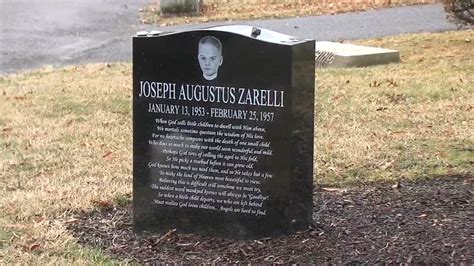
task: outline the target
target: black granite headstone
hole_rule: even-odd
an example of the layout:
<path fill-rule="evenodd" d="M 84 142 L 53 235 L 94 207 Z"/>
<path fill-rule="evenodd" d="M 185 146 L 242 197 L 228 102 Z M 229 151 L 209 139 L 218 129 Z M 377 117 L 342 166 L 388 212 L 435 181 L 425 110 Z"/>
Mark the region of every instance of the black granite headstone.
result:
<path fill-rule="evenodd" d="M 314 101 L 314 58 L 315 44 L 313 40 L 303 40 L 271 31 L 244 26 L 224 26 L 200 30 L 133 37 L 133 191 L 134 227 L 136 231 L 166 231 L 171 229 L 205 235 L 217 235 L 238 238 L 251 238 L 290 233 L 308 227 L 312 220 Z"/>

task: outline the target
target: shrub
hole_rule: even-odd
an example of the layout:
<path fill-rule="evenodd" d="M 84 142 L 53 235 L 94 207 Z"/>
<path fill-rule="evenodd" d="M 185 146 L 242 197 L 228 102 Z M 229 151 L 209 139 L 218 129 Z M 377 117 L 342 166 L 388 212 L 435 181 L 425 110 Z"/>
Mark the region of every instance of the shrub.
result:
<path fill-rule="evenodd" d="M 452 13 L 459 19 L 465 22 L 472 24 L 474 24 L 474 2 L 471 0 L 443 0 L 444 6 L 446 11 Z"/>

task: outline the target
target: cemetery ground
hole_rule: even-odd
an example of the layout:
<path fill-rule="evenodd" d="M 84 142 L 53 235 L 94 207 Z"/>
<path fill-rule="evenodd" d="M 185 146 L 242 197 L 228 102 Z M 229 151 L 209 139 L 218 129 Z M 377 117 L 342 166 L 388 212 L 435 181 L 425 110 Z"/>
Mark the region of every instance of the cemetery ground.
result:
<path fill-rule="evenodd" d="M 473 263 L 474 257 L 473 220 L 473 146 L 474 70 L 473 29 L 446 33 L 405 35 L 358 41 L 362 44 L 400 50 L 402 63 L 365 68 L 317 70 L 315 157 L 314 224 L 312 228 L 292 235 L 252 240 L 238 240 L 182 234 L 172 230 L 163 234 L 138 236 L 132 233 L 130 211 L 132 174 L 131 111 L 131 64 L 96 64 L 55 69 L 49 68 L 0 77 L 0 164 L 0 260 L 5 263 L 42 264 L 46 263 L 157 262 L 230 262 L 279 263 L 300 262 L 365 263 L 387 262 L 398 263 Z"/>
<path fill-rule="evenodd" d="M 161 26 L 166 26 L 179 24 L 200 23 L 212 21 L 243 20 L 269 18 L 283 18 L 305 16 L 315 16 L 329 14 L 334 14 L 359 11 L 365 11 L 374 9 L 406 5 L 411 5 L 430 4 L 440 2 L 437 0 L 406 0 L 384 1 L 337 1 L 315 0 L 301 0 L 297 1 L 291 0 L 262 0 L 246 1 L 228 0 L 224 1 L 220 0 L 204 0 L 199 15 L 178 16 L 160 15 L 159 6 L 156 1 L 141 10 L 141 19 L 143 23 L 158 24 Z"/>

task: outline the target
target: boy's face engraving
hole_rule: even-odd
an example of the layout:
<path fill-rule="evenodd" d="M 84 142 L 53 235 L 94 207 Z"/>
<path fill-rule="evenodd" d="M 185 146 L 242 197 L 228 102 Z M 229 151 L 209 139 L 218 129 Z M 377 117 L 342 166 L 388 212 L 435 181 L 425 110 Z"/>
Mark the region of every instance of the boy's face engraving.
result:
<path fill-rule="evenodd" d="M 221 52 L 218 48 L 213 45 L 208 43 L 204 43 L 199 45 L 198 58 L 199 63 L 202 70 L 204 78 L 211 80 L 217 77 L 218 68 L 222 65 L 223 59 Z"/>

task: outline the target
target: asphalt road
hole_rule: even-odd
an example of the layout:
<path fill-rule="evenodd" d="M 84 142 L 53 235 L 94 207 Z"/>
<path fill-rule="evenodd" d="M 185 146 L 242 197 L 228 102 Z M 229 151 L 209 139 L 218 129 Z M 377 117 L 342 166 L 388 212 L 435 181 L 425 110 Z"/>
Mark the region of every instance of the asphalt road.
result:
<path fill-rule="evenodd" d="M 239 22 L 223 22 L 165 27 L 139 24 L 139 9 L 147 5 L 150 0 L 35 0 L 0 0 L 0 74 L 11 73 L 48 65 L 59 66 L 97 62 L 131 61 L 131 38 L 138 30 L 149 30 L 172 31 L 206 27 L 225 24 L 247 24 L 274 30 L 291 35 L 319 40 L 347 40 L 419 32 L 437 32 L 457 29 L 456 25 L 448 21 L 441 5 L 435 5 L 400 7 L 372 11 L 325 16 L 247 21 Z"/>

